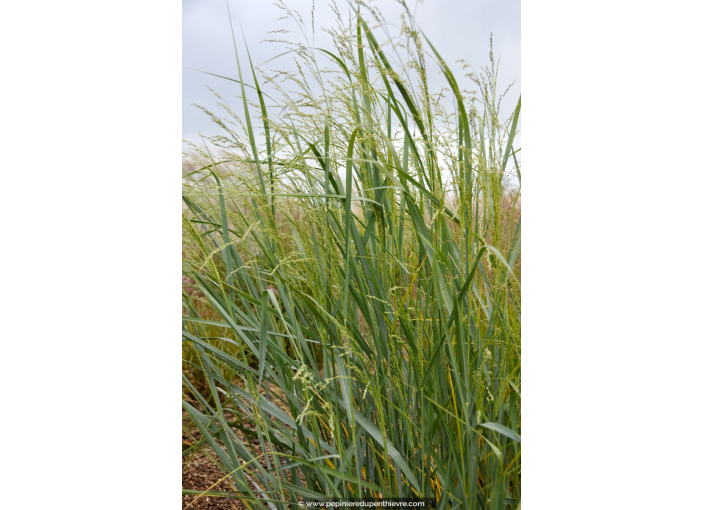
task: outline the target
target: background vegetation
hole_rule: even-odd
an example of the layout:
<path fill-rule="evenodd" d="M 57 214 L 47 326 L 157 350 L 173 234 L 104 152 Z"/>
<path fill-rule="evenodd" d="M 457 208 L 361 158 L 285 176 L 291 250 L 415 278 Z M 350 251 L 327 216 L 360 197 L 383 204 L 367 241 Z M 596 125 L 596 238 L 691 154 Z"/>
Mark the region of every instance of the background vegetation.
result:
<path fill-rule="evenodd" d="M 207 112 L 223 131 L 193 149 L 184 162 L 183 209 L 183 310 L 184 407 L 200 432 L 200 444 L 211 448 L 235 497 L 251 508 L 285 508 L 294 501 L 385 496 L 435 498 L 440 508 L 497 509 L 520 507 L 520 180 L 520 166 L 515 145 L 521 100 L 503 121 L 496 63 L 470 76 L 475 92 L 467 92 L 407 11 L 399 35 L 392 37 L 382 14 L 359 3 L 348 19 L 338 10 L 338 25 L 330 30 L 335 51 L 282 41 L 282 58 L 295 59 L 299 72 L 268 74 L 252 66 L 246 48 L 237 48 L 239 76 L 222 78 L 238 82 L 244 115 L 239 115 L 223 100 L 223 115 Z M 448 86 L 434 93 L 427 87 L 430 69 L 442 71 Z M 287 10 L 287 15 L 303 25 L 299 14 Z"/>

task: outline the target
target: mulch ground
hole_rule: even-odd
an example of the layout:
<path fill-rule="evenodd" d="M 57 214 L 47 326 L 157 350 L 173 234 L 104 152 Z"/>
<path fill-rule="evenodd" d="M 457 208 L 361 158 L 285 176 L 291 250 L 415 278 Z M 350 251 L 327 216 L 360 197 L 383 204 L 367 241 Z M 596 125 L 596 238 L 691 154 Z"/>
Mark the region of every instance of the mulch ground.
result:
<path fill-rule="evenodd" d="M 224 474 L 212 459 L 217 459 L 216 454 L 207 445 L 202 445 L 182 457 L 182 489 L 233 493 L 234 489 L 227 480 L 220 481 Z M 232 498 L 191 495 L 182 495 L 182 508 L 212 510 L 247 510 L 242 501 Z M 182 420 L 182 451 L 185 452 L 201 438 L 201 434 L 186 411 L 183 411 Z M 262 454 L 262 449 L 255 438 L 252 453 L 258 455 Z M 244 440 L 244 434 L 238 430 L 234 430 L 235 434 Z M 304 487 L 306 482 L 301 478 Z M 256 487 L 249 485 L 255 491 Z M 290 478 L 290 474 L 286 475 Z"/>
<path fill-rule="evenodd" d="M 227 480 L 221 480 L 224 474 L 213 459 L 217 458 L 214 452 L 208 446 L 204 445 L 182 457 L 182 489 L 232 493 L 234 489 Z M 191 495 L 182 495 L 182 508 L 210 510 L 246 510 L 245 504 L 235 498 Z M 186 451 L 202 437 L 199 431 L 192 423 L 188 414 L 184 412 L 182 430 L 182 451 Z M 261 447 L 255 443 L 253 452 L 256 456 L 262 452 Z M 240 431 L 234 432 L 240 437 Z"/>
<path fill-rule="evenodd" d="M 224 476 L 219 468 L 202 452 L 197 452 L 189 459 L 183 458 L 182 487 L 186 489 L 205 491 L 209 487 L 211 491 L 231 492 L 232 488 L 225 480 L 210 488 Z M 190 495 L 182 495 L 182 509 L 193 503 L 189 508 L 209 510 L 247 510 L 242 502 L 230 498 Z"/>

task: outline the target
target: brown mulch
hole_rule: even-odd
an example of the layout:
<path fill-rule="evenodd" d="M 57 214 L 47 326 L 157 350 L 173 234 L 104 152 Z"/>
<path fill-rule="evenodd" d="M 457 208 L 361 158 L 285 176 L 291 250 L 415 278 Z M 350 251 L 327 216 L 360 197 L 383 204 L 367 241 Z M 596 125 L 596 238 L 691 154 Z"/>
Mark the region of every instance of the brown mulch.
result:
<path fill-rule="evenodd" d="M 231 484 L 226 480 L 217 483 L 225 475 L 214 461 L 217 457 L 209 446 L 202 445 L 182 457 L 182 489 L 232 493 L 234 490 Z M 182 495 L 182 509 L 186 508 L 190 503 L 194 502 L 188 509 L 219 510 L 248 510 L 242 501 L 235 498 L 189 495 Z M 201 438 L 201 434 L 186 411 L 182 413 L 182 451 L 186 451 Z M 253 455 L 260 455 L 263 451 L 257 439 L 253 441 Z M 238 430 L 234 430 L 235 434 L 244 440 L 244 434 Z M 251 490 L 256 490 L 255 486 L 250 484 Z M 305 481 L 301 478 L 302 482 L 305 486 Z M 287 473 L 288 478 L 291 474 Z"/>
<path fill-rule="evenodd" d="M 223 477 L 222 471 L 202 451 L 197 451 L 191 456 L 190 454 L 184 457 L 182 465 L 182 488 L 187 489 L 204 491 L 208 489 L 220 492 L 232 492 L 232 486 L 225 480 L 210 488 Z M 182 508 L 186 508 L 191 503 L 196 500 L 189 508 L 208 510 L 221 510 L 246 509 L 242 502 L 231 498 L 190 495 L 182 495 Z"/>
<path fill-rule="evenodd" d="M 232 493 L 234 489 L 227 480 L 220 481 L 225 475 L 214 461 L 217 457 L 210 447 L 203 445 L 182 457 L 182 488 L 192 490 Z M 190 503 L 194 502 L 188 509 L 219 510 L 247 510 L 245 505 L 240 500 L 233 498 L 191 495 L 182 495 L 182 509 L 186 508 Z M 182 451 L 185 451 L 201 438 L 200 433 L 190 420 L 189 416 L 184 412 L 183 417 L 182 440 Z M 254 450 L 255 455 L 261 453 L 261 447 L 255 443 Z M 242 435 L 239 431 L 235 431 L 238 436 Z"/>

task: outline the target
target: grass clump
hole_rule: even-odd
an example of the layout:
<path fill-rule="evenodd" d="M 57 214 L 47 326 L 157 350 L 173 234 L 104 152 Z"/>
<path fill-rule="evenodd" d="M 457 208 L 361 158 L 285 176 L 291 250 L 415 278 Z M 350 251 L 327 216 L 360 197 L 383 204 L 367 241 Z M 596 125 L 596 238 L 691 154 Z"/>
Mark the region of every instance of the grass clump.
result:
<path fill-rule="evenodd" d="M 184 406 L 217 458 L 235 496 L 251 508 L 286 508 L 290 502 L 365 497 L 433 497 L 441 508 L 504 509 L 520 506 L 520 172 L 514 143 L 521 100 L 506 123 L 500 121 L 495 62 L 473 78 L 479 93 L 476 97 L 462 91 L 456 78 L 406 10 L 399 37 L 393 38 L 379 12 L 360 4 L 347 21 L 337 9 L 338 26 L 328 31 L 334 40 L 335 52 L 289 42 L 286 58 L 295 59 L 297 72 L 267 74 L 238 52 L 238 82 L 244 115 L 238 115 L 223 102 L 228 121 L 208 112 L 224 130 L 184 166 Z M 448 85 L 435 95 L 428 88 L 428 65 L 438 66 Z M 297 12 L 287 13 L 302 24 Z"/>

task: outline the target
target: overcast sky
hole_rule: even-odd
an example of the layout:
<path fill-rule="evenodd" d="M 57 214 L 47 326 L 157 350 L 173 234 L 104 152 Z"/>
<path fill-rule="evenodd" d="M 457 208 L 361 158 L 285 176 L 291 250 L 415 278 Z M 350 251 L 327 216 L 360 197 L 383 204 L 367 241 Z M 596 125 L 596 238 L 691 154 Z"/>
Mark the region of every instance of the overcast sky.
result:
<path fill-rule="evenodd" d="M 498 84 L 502 90 L 511 83 L 516 82 L 507 96 L 503 110 L 508 114 L 516 104 L 520 90 L 520 0 L 426 0 L 422 3 L 411 0 L 407 3 L 415 13 L 417 23 L 458 77 L 463 75 L 458 59 L 465 59 L 476 71 L 489 64 L 489 36 L 493 32 L 494 56 L 502 58 Z M 235 95 L 240 93 L 238 84 L 206 75 L 186 68 L 192 68 L 232 77 L 237 75 L 235 57 L 227 11 L 226 0 L 182 0 L 183 59 L 182 128 L 183 138 L 190 141 L 199 141 L 198 132 L 207 135 L 217 134 L 218 129 L 203 112 L 191 105 L 196 103 L 214 111 L 216 99 L 206 86 L 211 86 L 231 104 L 236 103 Z M 282 52 L 281 46 L 262 41 L 273 36 L 267 35 L 268 31 L 294 27 L 289 21 L 279 20 L 284 13 L 275 6 L 273 0 L 229 0 L 233 23 L 242 53 L 240 24 L 244 33 L 254 65 L 260 64 Z M 334 19 L 327 0 L 318 0 L 315 5 L 316 47 L 329 47 L 325 35 L 318 27 L 334 27 Z M 399 25 L 401 8 L 396 0 L 378 0 L 369 3 L 380 9 L 387 21 Z M 292 9 L 298 10 L 309 25 L 313 0 L 289 0 L 285 3 Z M 429 77 L 432 92 L 447 84 L 440 75 L 432 73 Z M 348 9 L 347 3 L 343 0 L 337 3 L 342 13 Z M 460 86 L 468 90 L 473 88 L 466 79 Z M 278 68 L 286 67 L 281 58 L 276 63 Z"/>

